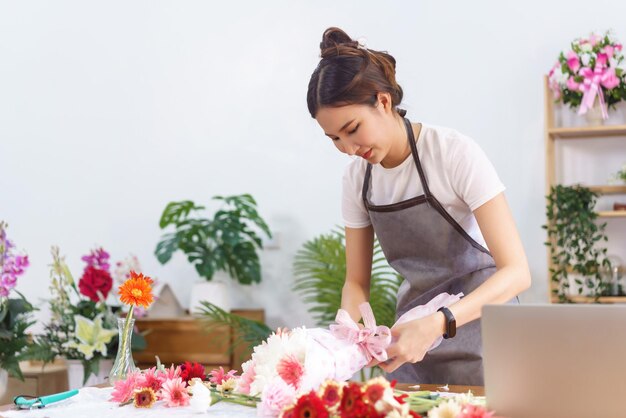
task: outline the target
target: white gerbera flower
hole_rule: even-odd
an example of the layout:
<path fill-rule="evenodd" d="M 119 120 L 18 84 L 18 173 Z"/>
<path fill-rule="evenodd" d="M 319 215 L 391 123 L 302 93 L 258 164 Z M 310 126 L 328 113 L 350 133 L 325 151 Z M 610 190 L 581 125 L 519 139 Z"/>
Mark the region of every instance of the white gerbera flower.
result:
<path fill-rule="evenodd" d="M 428 418 L 455 418 L 461 413 L 462 409 L 461 405 L 453 400 L 449 400 L 431 409 L 428 413 Z"/>

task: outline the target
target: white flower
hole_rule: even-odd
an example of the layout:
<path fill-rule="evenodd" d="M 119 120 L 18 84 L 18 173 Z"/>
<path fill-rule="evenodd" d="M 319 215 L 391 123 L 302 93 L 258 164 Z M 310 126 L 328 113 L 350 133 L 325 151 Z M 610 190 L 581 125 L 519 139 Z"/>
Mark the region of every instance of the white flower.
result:
<path fill-rule="evenodd" d="M 205 413 L 211 405 L 212 400 L 210 391 L 202 382 L 199 378 L 194 378 L 190 387 L 189 388 L 192 394 L 189 405 L 194 412 L 201 413 Z"/>
<path fill-rule="evenodd" d="M 434 408 L 431 409 L 428 413 L 428 418 L 455 418 L 461 413 L 462 409 L 461 405 L 453 400 L 450 400 L 440 404 Z"/>
<path fill-rule="evenodd" d="M 592 51 L 592 47 L 590 43 L 589 42 L 585 42 L 580 46 L 582 51 L 585 52 L 590 52 Z"/>
<path fill-rule="evenodd" d="M 278 375 L 277 370 L 277 366 L 280 360 L 287 355 L 292 355 L 296 357 L 300 363 L 304 364 L 307 342 L 307 333 L 305 327 L 292 329 L 289 333 L 273 334 L 263 343 L 255 347 L 252 356 L 255 366 L 255 379 L 250 385 L 250 395 L 262 393 L 264 388 Z"/>
<path fill-rule="evenodd" d="M 116 263 L 115 269 L 113 273 L 113 277 L 117 282 L 122 283 L 127 280 L 130 276 L 130 271 L 140 272 L 141 268 L 138 259 L 135 255 L 130 254 L 128 257 L 121 261 Z"/>
<path fill-rule="evenodd" d="M 581 63 L 586 66 L 589 64 L 591 57 L 589 53 L 585 53 L 581 55 Z M 586 44 L 584 45 L 588 45 L 590 44 Z"/>
<path fill-rule="evenodd" d="M 561 69 L 561 67 L 556 67 L 554 70 L 551 78 L 560 85 L 565 85 L 567 81 L 568 77 L 568 75 L 563 73 Z"/>

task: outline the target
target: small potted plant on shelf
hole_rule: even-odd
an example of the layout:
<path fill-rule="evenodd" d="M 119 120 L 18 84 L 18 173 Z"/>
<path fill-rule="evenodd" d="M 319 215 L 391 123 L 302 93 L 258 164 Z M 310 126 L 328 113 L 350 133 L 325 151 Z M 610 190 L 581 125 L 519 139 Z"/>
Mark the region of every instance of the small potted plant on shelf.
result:
<path fill-rule="evenodd" d="M 610 290 L 610 285 L 602 273 L 603 269 L 611 267 L 607 255 L 607 249 L 599 244 L 609 240 L 604 232 L 607 223 L 598 225 L 597 220 L 598 215 L 594 210 L 598 195 L 586 187 L 557 185 L 552 187 L 550 193 L 547 197 L 548 201 L 546 214 L 548 223 L 542 227 L 548 231 L 548 240 L 545 244 L 549 247 L 551 256 L 550 279 L 554 285 L 552 293 L 558 297 L 559 302 L 571 302 L 572 293 L 582 295 L 584 291 L 597 301 L 599 297 L 608 294 Z M 577 277 L 574 282 L 576 290 L 572 292 L 569 273 L 574 273 Z"/>
<path fill-rule="evenodd" d="M 200 306 L 199 301 L 208 300 L 227 311 L 230 309 L 230 298 L 226 281 L 214 279 L 215 274 L 220 271 L 225 272 L 240 284 L 247 285 L 261 282 L 261 268 L 258 250 L 263 248 L 263 243 L 258 231 L 271 238 L 271 233 L 266 223 L 258 214 L 256 200 L 249 194 L 230 196 L 214 196 L 214 200 L 222 201 L 223 205 L 211 218 L 204 215 L 205 207 L 196 205 L 193 201 L 170 202 L 163 211 L 159 224 L 161 229 L 172 228 L 173 232 L 163 235 L 155 250 L 156 258 L 163 264 L 169 262 L 176 251 L 182 251 L 201 277 L 207 281 L 193 285 L 190 311 Z"/>
<path fill-rule="evenodd" d="M 610 183 L 622 184 L 626 185 L 626 164 L 624 164 L 621 170 L 617 171 L 614 175 L 612 179 L 610 179 Z M 615 202 L 613 205 L 613 209 L 616 211 L 626 210 L 626 202 Z"/>
<path fill-rule="evenodd" d="M 578 115 L 587 115 L 587 122 L 591 125 L 598 125 L 608 118 L 607 109 L 626 99 L 626 67 L 622 50 L 622 44 L 613 38 L 610 32 L 606 32 L 603 36 L 593 33 L 589 37 L 575 39 L 571 44 L 571 48 L 565 52 L 561 52 L 557 61 L 549 73 L 549 85 L 556 101 L 568 106 L 573 109 L 578 109 Z"/>
<path fill-rule="evenodd" d="M 23 295 L 15 290 L 18 277 L 24 273 L 29 264 L 28 256 L 24 254 L 16 254 L 14 243 L 8 239 L 6 234 L 7 224 L 0 220 L 0 398 L 4 395 L 7 388 L 9 375 L 23 380 L 23 376 L 19 365 L 19 361 L 27 359 L 29 350 L 33 345 L 26 331 L 33 324 L 32 313 L 35 309 L 24 297 Z M 11 297 L 13 293 L 19 297 Z"/>

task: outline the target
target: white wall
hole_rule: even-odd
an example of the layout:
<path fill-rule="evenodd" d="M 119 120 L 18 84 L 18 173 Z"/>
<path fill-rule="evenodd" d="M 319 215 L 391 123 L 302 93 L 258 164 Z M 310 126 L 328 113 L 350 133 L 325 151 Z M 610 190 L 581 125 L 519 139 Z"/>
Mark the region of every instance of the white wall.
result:
<path fill-rule="evenodd" d="M 542 226 L 544 218 L 543 76 L 573 38 L 610 28 L 626 43 L 623 21 L 626 3 L 618 1 L 553 1 L 502 2 L 498 1 L 342 1 L 228 1 L 2 1 L 0 5 L 0 218 L 10 222 L 10 236 L 31 256 L 32 266 L 18 286 L 29 298 L 43 298 L 47 294 L 50 245 L 59 244 L 76 274 L 83 268 L 79 257 L 97 243 L 110 251 L 115 261 L 130 252 L 138 255 L 146 272 L 170 283 L 185 304 L 196 273 L 181 257 L 162 267 L 152 254 L 159 237 L 158 217 L 169 200 L 192 199 L 205 204 L 215 194 L 251 193 L 257 198 L 261 213 L 280 236 L 281 248 L 263 253 L 264 283 L 254 290 L 272 325 L 312 324 L 304 306 L 291 293 L 293 256 L 302 243 L 340 223 L 340 177 L 348 158 L 338 153 L 308 114 L 305 101 L 308 79 L 318 60 L 318 45 L 324 28 L 336 24 L 355 37 L 365 36 L 371 48 L 388 50 L 398 61 L 398 79 L 405 91 L 405 105 L 412 120 L 451 126 L 475 138 L 491 158 L 502 179 L 530 261 L 534 283 L 522 300 L 532 302 L 547 301 L 546 255 Z"/>

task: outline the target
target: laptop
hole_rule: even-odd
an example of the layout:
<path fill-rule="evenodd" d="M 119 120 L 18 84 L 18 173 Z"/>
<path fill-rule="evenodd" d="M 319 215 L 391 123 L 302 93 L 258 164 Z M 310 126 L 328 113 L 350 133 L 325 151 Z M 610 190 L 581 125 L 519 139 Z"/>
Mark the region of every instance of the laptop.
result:
<path fill-rule="evenodd" d="M 556 305 L 486 305 L 482 312 L 482 330 L 485 391 L 488 408 L 496 411 L 496 415 L 514 418 L 525 418 L 626 417 L 626 305 Z"/>

